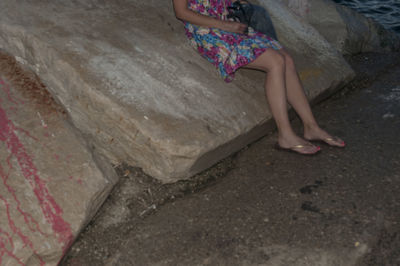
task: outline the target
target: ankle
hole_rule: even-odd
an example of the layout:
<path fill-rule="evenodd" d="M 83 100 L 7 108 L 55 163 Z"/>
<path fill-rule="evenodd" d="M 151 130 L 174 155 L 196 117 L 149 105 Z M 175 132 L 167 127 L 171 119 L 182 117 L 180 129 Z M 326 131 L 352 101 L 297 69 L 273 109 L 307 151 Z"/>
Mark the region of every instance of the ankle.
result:
<path fill-rule="evenodd" d="M 320 129 L 319 125 L 315 122 L 312 122 L 308 123 L 304 123 L 303 128 L 304 126 L 304 133 L 307 133 L 314 132 Z"/>
<path fill-rule="evenodd" d="M 292 130 L 287 130 L 285 131 L 279 131 L 278 134 L 278 139 L 281 140 L 289 140 L 297 137 L 296 133 Z"/>
<path fill-rule="evenodd" d="M 310 130 L 319 128 L 319 126 L 316 121 L 310 121 L 308 122 L 303 122 L 304 127 L 305 129 L 309 129 Z"/>

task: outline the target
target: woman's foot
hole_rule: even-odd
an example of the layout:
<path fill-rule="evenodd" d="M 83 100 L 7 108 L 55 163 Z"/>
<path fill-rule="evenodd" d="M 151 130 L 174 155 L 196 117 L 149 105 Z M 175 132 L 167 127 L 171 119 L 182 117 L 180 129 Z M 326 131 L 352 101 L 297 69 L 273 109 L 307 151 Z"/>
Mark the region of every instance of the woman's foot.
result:
<path fill-rule="evenodd" d="M 317 153 L 321 150 L 319 146 L 316 146 L 309 142 L 295 135 L 294 136 L 288 137 L 279 137 L 278 142 L 275 147 L 276 149 L 288 151 L 293 152 L 304 155 L 312 155 Z"/>
<path fill-rule="evenodd" d="M 346 146 L 345 142 L 341 139 L 337 137 L 333 136 L 332 136 L 318 126 L 314 126 L 310 127 L 305 126 L 304 129 L 304 138 L 309 141 L 316 141 L 324 143 L 330 146 L 338 147 L 342 148 Z"/>

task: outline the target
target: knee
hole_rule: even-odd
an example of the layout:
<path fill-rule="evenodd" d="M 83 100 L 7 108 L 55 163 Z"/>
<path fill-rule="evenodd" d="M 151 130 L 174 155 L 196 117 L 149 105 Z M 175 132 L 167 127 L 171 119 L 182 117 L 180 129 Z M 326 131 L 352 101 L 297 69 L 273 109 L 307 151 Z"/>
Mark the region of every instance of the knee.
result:
<path fill-rule="evenodd" d="M 255 61 L 251 63 L 250 68 L 253 68 L 261 70 L 266 72 L 273 71 L 285 71 L 285 60 L 284 55 L 275 50 L 271 49 L 267 49 L 263 54 L 258 57 Z"/>
<path fill-rule="evenodd" d="M 283 55 L 285 63 L 285 66 L 288 68 L 295 69 L 295 64 L 293 59 L 288 53 L 284 53 Z"/>
<path fill-rule="evenodd" d="M 270 62 L 269 66 L 270 70 L 274 69 L 278 69 L 283 70 L 285 67 L 286 62 L 285 57 L 285 56 L 279 53 L 274 51 L 270 57 L 269 60 Z"/>

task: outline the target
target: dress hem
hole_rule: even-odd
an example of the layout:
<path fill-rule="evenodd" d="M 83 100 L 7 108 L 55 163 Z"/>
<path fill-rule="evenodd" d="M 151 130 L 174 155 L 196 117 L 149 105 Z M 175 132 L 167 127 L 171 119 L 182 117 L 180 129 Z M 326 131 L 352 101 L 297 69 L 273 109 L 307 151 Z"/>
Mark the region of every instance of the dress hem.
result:
<path fill-rule="evenodd" d="M 266 48 L 261 48 L 259 49 L 263 51 L 262 52 L 256 55 L 254 53 L 254 57 L 253 59 L 248 61 L 248 62 L 243 63 L 239 63 L 235 65 L 230 73 L 227 72 L 227 76 L 228 77 L 224 78 L 224 81 L 229 83 L 233 81 L 235 77 L 236 71 L 245 66 L 253 62 L 260 56 L 268 49 L 273 49 L 277 51 L 278 51 L 284 48 L 282 46 L 280 49 L 276 49 L 272 47 L 264 47 Z M 216 66 L 217 70 L 219 70 L 219 68 L 220 67 Z"/>

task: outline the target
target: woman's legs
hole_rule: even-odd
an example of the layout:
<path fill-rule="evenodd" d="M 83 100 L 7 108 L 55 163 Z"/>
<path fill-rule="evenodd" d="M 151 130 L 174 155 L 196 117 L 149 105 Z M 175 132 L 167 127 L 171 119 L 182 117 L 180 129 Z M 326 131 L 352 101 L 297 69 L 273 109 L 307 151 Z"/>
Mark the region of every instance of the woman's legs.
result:
<path fill-rule="evenodd" d="M 282 54 L 285 60 L 285 75 L 286 85 L 288 97 L 288 101 L 298 114 L 300 117 L 304 125 L 316 125 L 317 123 L 312 113 L 311 108 L 307 99 L 303 88 L 301 84 L 293 61 L 290 55 L 284 50 L 280 50 L 279 53 Z"/>
<path fill-rule="evenodd" d="M 286 51 L 282 49 L 278 52 L 283 55 L 285 59 L 285 76 L 288 100 L 288 101 L 298 114 L 302 121 L 304 125 L 304 137 L 309 140 L 315 139 L 319 140 L 323 140 L 331 145 L 338 146 L 344 146 L 344 142 L 340 139 L 334 138 L 325 131 L 320 128 L 317 123 L 312 112 L 311 108 L 307 99 L 292 58 Z"/>
<path fill-rule="evenodd" d="M 271 112 L 277 124 L 279 135 L 278 142 L 281 147 L 286 148 L 290 148 L 300 153 L 308 154 L 315 153 L 320 149 L 299 137 L 294 132 L 289 121 L 287 109 L 287 98 L 288 98 L 286 86 L 286 68 L 285 57 L 278 52 L 272 49 L 268 49 L 255 60 L 245 67 L 266 71 L 266 75 L 265 88 L 268 101 Z"/>

